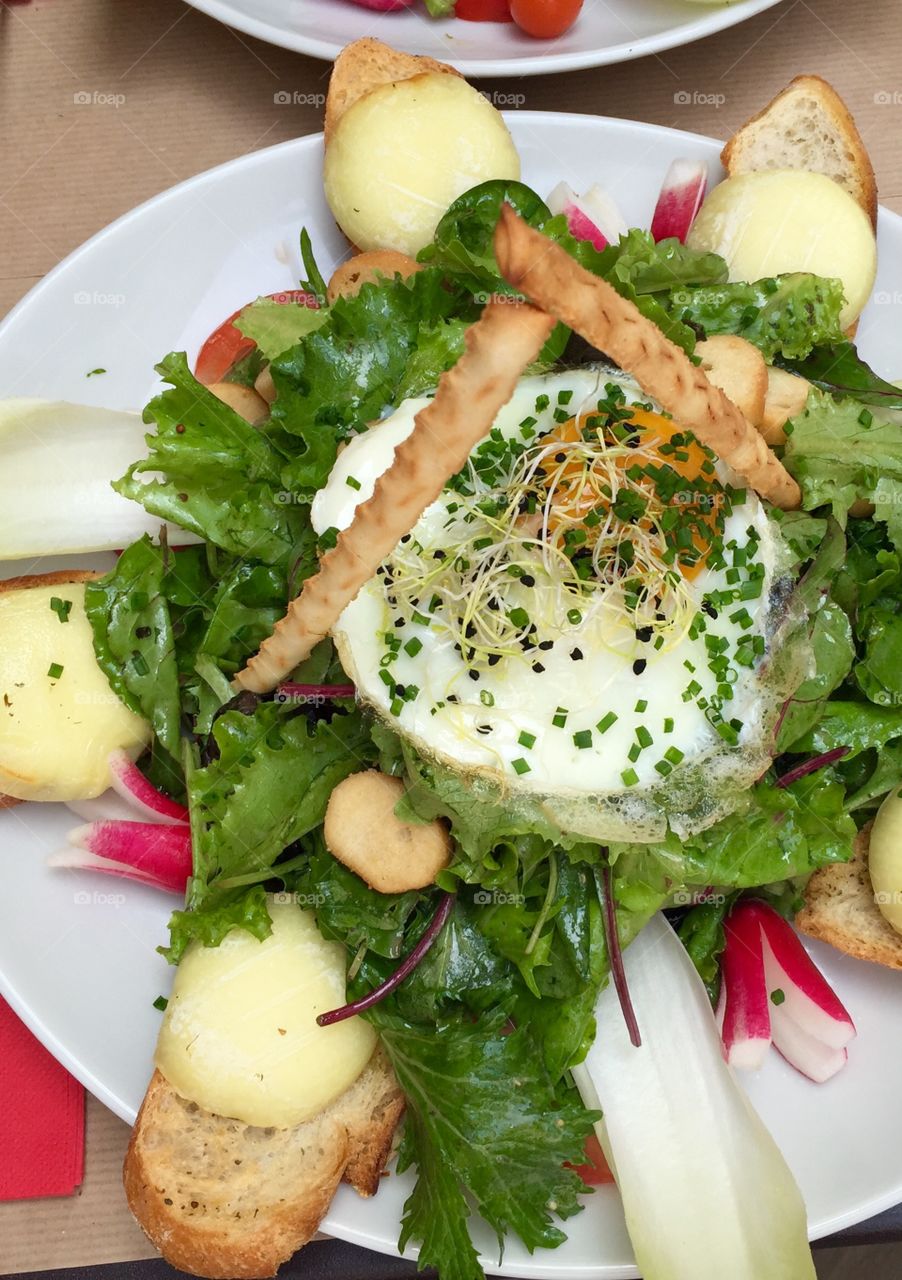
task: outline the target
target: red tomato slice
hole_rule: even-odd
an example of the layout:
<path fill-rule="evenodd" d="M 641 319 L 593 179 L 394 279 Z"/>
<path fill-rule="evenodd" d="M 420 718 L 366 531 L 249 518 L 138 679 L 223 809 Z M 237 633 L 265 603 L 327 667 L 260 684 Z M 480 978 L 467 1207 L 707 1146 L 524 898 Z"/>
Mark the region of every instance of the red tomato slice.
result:
<path fill-rule="evenodd" d="M 595 1134 L 590 1134 L 585 1143 L 585 1151 L 587 1163 L 577 1166 L 571 1166 L 586 1185 L 591 1186 L 614 1183 L 614 1178 L 608 1165 L 600 1144 Z"/>
<path fill-rule="evenodd" d="M 511 0 L 511 13 L 514 21 L 528 34 L 536 38 L 549 39 L 558 37 L 568 30 L 576 20 L 582 6 L 582 0 Z"/>
<path fill-rule="evenodd" d="M 456 0 L 455 11 L 455 16 L 464 20 L 475 21 L 511 22 L 510 0 Z"/>
<path fill-rule="evenodd" d="M 235 364 L 249 354 L 255 347 L 254 341 L 243 334 L 233 323 L 245 308 L 237 310 L 210 335 L 200 349 L 195 366 L 195 376 L 202 384 L 209 385 L 222 381 Z M 316 309 L 319 304 L 314 295 L 302 290 L 288 290 L 268 295 L 270 299 L 280 304 L 299 303 Z"/>

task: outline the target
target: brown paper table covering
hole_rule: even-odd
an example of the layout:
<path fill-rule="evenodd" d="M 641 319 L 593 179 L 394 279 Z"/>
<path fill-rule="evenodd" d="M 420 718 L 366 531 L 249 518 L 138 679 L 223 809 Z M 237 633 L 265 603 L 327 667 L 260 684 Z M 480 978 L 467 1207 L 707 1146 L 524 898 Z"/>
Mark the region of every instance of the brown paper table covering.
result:
<path fill-rule="evenodd" d="M 30 5 L 7 6 L 0 1 L 0 314 L 4 313 L 72 249 L 128 209 L 190 176 L 244 153 L 319 129 L 329 66 L 236 34 L 176 0 L 36 0 Z M 565 75 L 479 82 L 514 98 L 522 109 L 581 112 L 639 119 L 724 138 L 793 76 L 803 71 L 820 73 L 837 87 L 853 110 L 877 170 L 882 202 L 902 213 L 902 11 L 898 0 L 786 0 L 753 20 L 701 42 L 643 60 Z M 153 1253 L 127 1212 L 118 1179 L 128 1128 L 94 1100 L 88 1102 L 85 1180 L 80 1194 L 69 1199 L 0 1204 L 0 1274 L 142 1259 Z M 587 158 L 587 180 L 604 181 L 603 157 Z"/>

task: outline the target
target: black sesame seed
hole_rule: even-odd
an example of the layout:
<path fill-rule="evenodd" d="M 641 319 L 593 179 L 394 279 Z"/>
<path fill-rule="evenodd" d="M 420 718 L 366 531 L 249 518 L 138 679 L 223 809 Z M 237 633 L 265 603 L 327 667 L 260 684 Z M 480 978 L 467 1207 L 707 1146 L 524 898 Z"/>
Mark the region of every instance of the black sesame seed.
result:
<path fill-rule="evenodd" d="M 490 654 L 487 660 L 490 667 L 497 665 L 501 660 L 501 654 Z"/>
<path fill-rule="evenodd" d="M 567 457 L 566 452 L 560 451 L 555 454 L 554 457 L 555 462 L 560 463 L 565 462 Z"/>
<path fill-rule="evenodd" d="M 577 661 L 582 660 L 584 656 L 580 648 L 576 647 L 570 651 L 570 656 L 572 660 Z"/>
<path fill-rule="evenodd" d="M 636 639 L 643 643 L 647 643 L 652 639 L 653 629 L 650 625 L 636 629 L 635 633 Z"/>
<path fill-rule="evenodd" d="M 394 621 L 394 628 L 401 628 L 405 626 L 406 620 L 402 617 L 397 617 Z"/>
<path fill-rule="evenodd" d="M 702 608 L 703 612 L 711 619 L 717 619 L 719 615 L 717 610 L 710 601 L 703 601 Z"/>
<path fill-rule="evenodd" d="M 454 694 L 449 694 L 446 700 L 448 703 L 452 703 L 456 704 L 460 701 L 458 695 Z"/>
<path fill-rule="evenodd" d="M 468 675 L 471 680 L 478 681 L 480 678 L 480 673 L 473 669 L 468 669 Z"/>
<path fill-rule="evenodd" d="M 647 664 L 647 659 L 638 659 L 633 662 L 632 667 L 633 673 L 636 675 L 640 675 L 645 671 Z"/>
<path fill-rule="evenodd" d="M 438 549 L 433 552 L 433 558 L 439 560 L 444 560 L 447 554 L 444 550 Z"/>
<path fill-rule="evenodd" d="M 544 665 L 538 662 L 532 664 L 532 669 L 535 673 L 539 674 L 543 673 L 545 669 Z"/>
<path fill-rule="evenodd" d="M 550 640 L 546 640 L 539 643 L 538 646 L 539 650 L 548 651 L 552 649 L 554 642 Z"/>
<path fill-rule="evenodd" d="M 535 578 L 529 574 L 523 574 L 520 579 L 521 585 L 522 585 L 528 588 L 535 586 Z"/>
<path fill-rule="evenodd" d="M 477 733 L 484 736 L 492 733 L 493 730 L 491 725 L 484 725 L 477 725 L 476 727 Z"/>
<path fill-rule="evenodd" d="M 395 687 L 395 692 L 397 697 L 403 698 L 406 692 L 406 687 L 402 684 L 398 683 Z"/>

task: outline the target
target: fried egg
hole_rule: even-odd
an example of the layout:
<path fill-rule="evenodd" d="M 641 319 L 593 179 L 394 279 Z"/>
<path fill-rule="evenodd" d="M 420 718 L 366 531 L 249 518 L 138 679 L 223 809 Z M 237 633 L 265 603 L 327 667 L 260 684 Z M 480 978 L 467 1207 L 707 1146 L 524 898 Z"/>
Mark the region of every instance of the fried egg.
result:
<path fill-rule="evenodd" d="M 787 676 L 772 659 L 773 640 L 784 613 L 779 586 L 785 557 L 779 532 L 756 495 L 688 433 L 680 430 L 625 377 L 602 367 L 524 378 L 483 442 L 335 624 L 334 636 L 343 664 L 366 702 L 424 756 L 508 797 L 529 798 L 564 828 L 598 838 L 649 838 L 670 825 L 679 832 L 705 825 L 719 815 L 717 796 L 748 787 L 766 766 L 775 714 L 786 693 Z M 348 526 L 428 399 L 411 399 L 346 445 L 312 507 L 312 524 L 322 537 Z"/>

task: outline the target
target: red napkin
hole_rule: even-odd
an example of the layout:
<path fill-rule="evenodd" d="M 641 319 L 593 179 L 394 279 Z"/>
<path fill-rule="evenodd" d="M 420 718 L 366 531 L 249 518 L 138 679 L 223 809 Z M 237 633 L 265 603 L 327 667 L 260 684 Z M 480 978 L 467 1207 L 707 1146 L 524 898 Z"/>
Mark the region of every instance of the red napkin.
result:
<path fill-rule="evenodd" d="M 84 1089 L 48 1052 L 0 998 L 0 1201 L 71 1195 L 82 1181 L 84 1154 Z"/>

